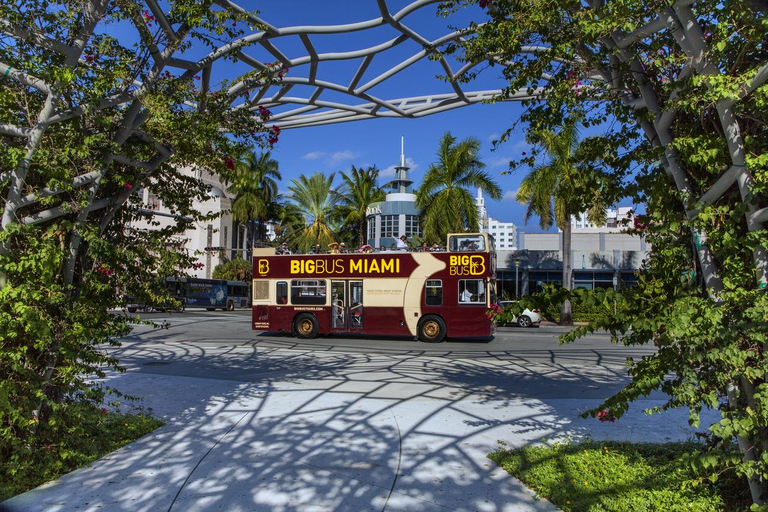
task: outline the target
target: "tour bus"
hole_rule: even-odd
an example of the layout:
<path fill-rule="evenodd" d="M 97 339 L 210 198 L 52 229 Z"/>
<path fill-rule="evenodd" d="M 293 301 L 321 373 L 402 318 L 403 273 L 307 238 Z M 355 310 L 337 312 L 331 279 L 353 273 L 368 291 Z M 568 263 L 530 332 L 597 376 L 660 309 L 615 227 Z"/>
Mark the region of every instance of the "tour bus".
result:
<path fill-rule="evenodd" d="M 252 329 L 273 332 L 289 332 L 300 338 L 312 338 L 320 334 L 340 334 L 411 336 L 430 342 L 439 342 L 445 338 L 488 337 L 496 331 L 487 314 L 490 304 L 495 303 L 495 287 L 496 259 L 493 236 L 483 234 L 449 234 L 445 252 L 429 252 L 385 251 L 372 253 L 285 255 L 267 254 L 270 249 L 255 249 L 253 261 Z"/>

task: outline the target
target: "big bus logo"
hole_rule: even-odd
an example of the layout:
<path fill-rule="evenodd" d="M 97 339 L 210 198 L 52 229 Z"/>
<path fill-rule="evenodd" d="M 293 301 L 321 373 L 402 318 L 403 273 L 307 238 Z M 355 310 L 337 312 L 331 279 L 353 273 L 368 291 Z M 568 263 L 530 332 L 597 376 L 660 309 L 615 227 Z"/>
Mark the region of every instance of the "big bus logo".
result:
<path fill-rule="evenodd" d="M 258 260 L 258 273 L 261 275 L 266 275 L 269 271 L 269 264 L 268 260 L 265 260 L 261 259 L 263 260 Z"/>
<path fill-rule="evenodd" d="M 449 272 L 451 276 L 472 275 L 481 275 L 485 273 L 485 264 L 483 256 L 475 255 L 451 255 L 449 259 Z"/>

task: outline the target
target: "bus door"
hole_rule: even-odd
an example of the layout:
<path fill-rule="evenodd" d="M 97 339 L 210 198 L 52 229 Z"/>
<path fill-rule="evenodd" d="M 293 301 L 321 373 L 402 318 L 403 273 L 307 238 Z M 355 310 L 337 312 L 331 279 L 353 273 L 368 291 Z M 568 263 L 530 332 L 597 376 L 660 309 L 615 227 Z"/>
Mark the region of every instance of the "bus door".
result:
<path fill-rule="evenodd" d="M 331 331 L 358 331 L 362 330 L 363 324 L 363 281 L 331 280 Z"/>

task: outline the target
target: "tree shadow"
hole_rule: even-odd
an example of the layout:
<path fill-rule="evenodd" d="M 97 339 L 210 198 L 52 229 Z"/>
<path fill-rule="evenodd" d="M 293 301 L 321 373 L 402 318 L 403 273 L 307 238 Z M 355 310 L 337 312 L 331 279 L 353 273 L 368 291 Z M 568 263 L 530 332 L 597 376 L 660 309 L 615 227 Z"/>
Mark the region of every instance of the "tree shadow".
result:
<path fill-rule="evenodd" d="M 140 510 L 416 510 L 519 510 L 555 510 L 548 502 L 534 500 L 532 493 L 485 458 L 502 439 L 514 447 L 553 437 L 639 436 L 639 414 L 610 427 L 580 418 L 579 412 L 599 404 L 601 399 L 621 387 L 627 378 L 621 365 L 544 363 L 535 358 L 561 356 L 481 351 L 470 358 L 458 349 L 435 354 L 414 351 L 364 353 L 331 347 L 293 346 L 286 340 L 253 340 L 244 344 L 167 342 L 167 333 L 153 331 L 125 339 L 124 346 L 110 350 L 129 371 L 109 376 L 103 383 L 144 399 L 144 404 L 168 422 L 165 427 L 85 468 L 3 504 L 13 510 L 96 508 Z M 690 435 L 682 421 L 666 418 L 671 436 Z"/>

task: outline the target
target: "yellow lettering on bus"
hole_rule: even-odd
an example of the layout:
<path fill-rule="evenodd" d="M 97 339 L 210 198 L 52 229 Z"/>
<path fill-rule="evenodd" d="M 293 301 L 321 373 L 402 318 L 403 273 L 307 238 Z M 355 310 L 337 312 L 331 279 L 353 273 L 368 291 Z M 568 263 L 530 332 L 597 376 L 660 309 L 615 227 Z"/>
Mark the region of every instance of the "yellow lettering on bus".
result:
<path fill-rule="evenodd" d="M 363 273 L 363 260 L 350 260 L 350 273 L 359 272 L 359 273 Z"/>
<path fill-rule="evenodd" d="M 394 272 L 395 270 L 394 260 L 390 259 L 391 260 L 382 260 L 381 271 L 383 273 L 388 271 L 390 272 Z"/>
<path fill-rule="evenodd" d="M 454 266 L 459 264 L 458 261 L 458 256 L 452 255 L 451 254 L 449 261 L 450 266 Z"/>
<path fill-rule="evenodd" d="M 480 275 L 484 273 L 485 269 L 484 260 L 482 256 L 472 256 L 469 263 L 470 273 L 474 275 Z"/>
<path fill-rule="evenodd" d="M 368 273 L 380 273 L 379 265 L 377 260 L 373 259 L 374 260 L 370 260 L 370 266 L 368 270 Z"/>
<path fill-rule="evenodd" d="M 296 274 L 301 273 L 300 266 L 300 261 L 298 260 L 292 260 L 290 263 L 290 273 L 292 274 Z"/>
<path fill-rule="evenodd" d="M 398 258 L 395 263 L 396 263 L 396 273 L 399 274 L 400 272 L 400 259 Z"/>

